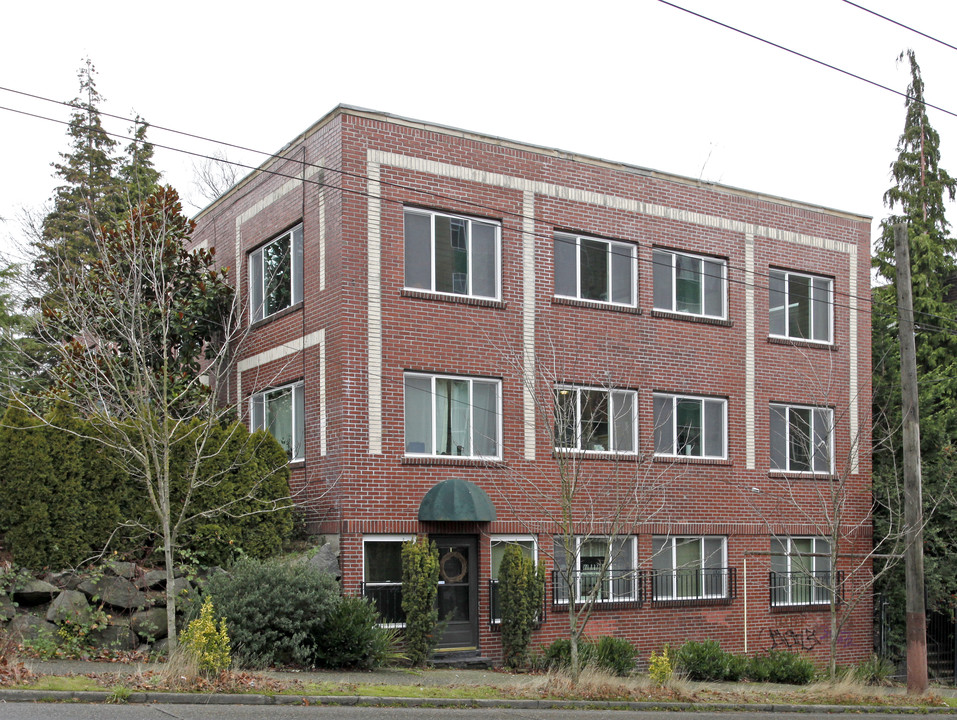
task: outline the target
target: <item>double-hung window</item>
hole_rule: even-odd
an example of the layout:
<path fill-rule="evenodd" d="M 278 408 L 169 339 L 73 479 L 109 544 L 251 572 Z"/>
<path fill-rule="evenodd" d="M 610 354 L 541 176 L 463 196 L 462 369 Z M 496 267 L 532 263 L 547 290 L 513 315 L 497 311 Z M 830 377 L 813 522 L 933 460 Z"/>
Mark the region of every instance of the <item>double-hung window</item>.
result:
<path fill-rule="evenodd" d="M 727 458 L 726 430 L 727 426 L 727 401 L 723 399 L 655 393 L 654 398 L 655 454 L 661 456 L 680 456 L 710 458 Z"/>
<path fill-rule="evenodd" d="M 291 461 L 304 459 L 304 385 L 300 382 L 252 394 L 251 400 L 251 422 L 253 430 L 268 430 L 285 450 Z"/>
<path fill-rule="evenodd" d="M 497 223 L 466 217 L 406 208 L 404 215 L 405 257 L 405 288 L 414 290 L 496 300 L 500 298 L 500 227 Z"/>
<path fill-rule="evenodd" d="M 655 536 L 652 541 L 653 551 L 652 600 L 658 601 L 711 599 L 728 598 L 729 572 L 727 564 L 726 537 L 687 537 Z"/>
<path fill-rule="evenodd" d="M 827 408 L 778 404 L 770 404 L 770 465 L 772 470 L 796 472 L 833 473 L 833 409 Z"/>
<path fill-rule="evenodd" d="M 771 539 L 771 606 L 829 604 L 831 595 L 836 589 L 836 577 L 831 568 L 830 543 L 827 539 L 818 537 L 776 537 Z"/>
<path fill-rule="evenodd" d="M 653 253 L 654 308 L 668 312 L 719 319 L 727 319 L 727 265 L 725 260 L 671 251 L 656 249 Z"/>
<path fill-rule="evenodd" d="M 569 561 L 563 542 L 557 537 L 554 544 L 555 569 L 553 579 L 553 590 L 555 603 L 568 603 L 571 592 L 577 603 L 594 596 L 595 601 L 601 603 L 638 601 L 639 597 L 636 540 L 635 536 L 613 537 L 592 536 L 574 538 L 574 562 Z"/>
<path fill-rule="evenodd" d="M 493 379 L 411 373 L 406 373 L 404 381 L 405 401 L 405 449 L 407 455 L 440 456 L 498 459 L 501 455 L 501 381 Z"/>
<path fill-rule="evenodd" d="M 827 343 L 832 342 L 833 308 L 833 283 L 832 279 L 773 269 L 769 273 L 769 332 L 773 336 Z"/>
<path fill-rule="evenodd" d="M 555 442 L 558 449 L 597 452 L 636 453 L 637 410 L 636 392 L 629 390 L 613 390 L 567 386 L 558 386 L 555 391 Z"/>
<path fill-rule="evenodd" d="M 561 233 L 557 233 L 554 240 L 555 288 L 556 296 L 628 306 L 636 306 L 636 247 L 631 244 Z"/>
<path fill-rule="evenodd" d="M 490 578 L 490 622 L 497 623 L 501 621 L 501 613 L 499 587 L 499 578 L 501 566 L 506 550 L 514 546 L 526 557 L 537 563 L 537 547 L 535 539 L 531 536 L 520 535 L 516 536 L 499 535 L 491 537 L 490 550 L 491 571 Z"/>
<path fill-rule="evenodd" d="M 303 283 L 303 234 L 302 225 L 298 225 L 262 246 L 249 254 L 249 289 L 251 322 L 262 320 L 302 301 Z"/>
<path fill-rule="evenodd" d="M 403 543 L 414 540 L 413 536 L 365 536 L 363 540 L 363 594 L 377 609 L 384 625 L 402 625 L 405 621 L 405 616 L 402 610 L 402 566 L 401 551 Z"/>

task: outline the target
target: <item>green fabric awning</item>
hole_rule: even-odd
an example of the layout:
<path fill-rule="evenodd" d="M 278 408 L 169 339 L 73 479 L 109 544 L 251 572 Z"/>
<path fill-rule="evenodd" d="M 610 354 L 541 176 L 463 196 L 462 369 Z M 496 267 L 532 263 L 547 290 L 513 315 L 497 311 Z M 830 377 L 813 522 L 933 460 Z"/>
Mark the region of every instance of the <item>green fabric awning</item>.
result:
<path fill-rule="evenodd" d="M 438 483 L 429 490 L 421 501 L 418 513 L 419 522 L 454 522 L 458 521 L 475 522 L 490 522 L 496 520 L 496 511 L 488 495 L 484 490 L 473 483 L 460 478 L 451 478 Z"/>

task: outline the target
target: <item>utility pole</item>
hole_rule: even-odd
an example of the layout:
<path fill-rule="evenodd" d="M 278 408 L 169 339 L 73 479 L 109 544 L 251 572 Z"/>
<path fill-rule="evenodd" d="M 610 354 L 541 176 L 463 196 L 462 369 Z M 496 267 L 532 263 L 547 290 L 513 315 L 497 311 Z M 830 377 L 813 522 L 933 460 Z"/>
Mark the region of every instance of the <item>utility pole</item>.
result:
<path fill-rule="evenodd" d="M 902 390 L 905 558 L 907 690 L 911 694 L 923 694 L 928 688 L 924 591 L 920 439 L 913 300 L 908 231 L 907 224 L 899 223 L 894 226 Z"/>

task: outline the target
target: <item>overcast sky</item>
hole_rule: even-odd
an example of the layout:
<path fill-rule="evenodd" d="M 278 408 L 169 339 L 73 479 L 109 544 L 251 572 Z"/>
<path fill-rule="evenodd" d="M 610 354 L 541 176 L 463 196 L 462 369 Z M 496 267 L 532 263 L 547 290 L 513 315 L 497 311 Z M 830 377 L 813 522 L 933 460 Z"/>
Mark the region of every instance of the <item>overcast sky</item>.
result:
<path fill-rule="evenodd" d="M 609 159 L 872 216 L 876 233 L 904 115 L 902 98 L 653 0 L 621 2 L 413 1 L 223 3 L 170 0 L 164 4 L 119 2 L 47 2 L 5 4 L 0 41 L 0 86 L 66 102 L 78 94 L 77 70 L 85 56 L 93 58 L 104 111 L 127 117 L 137 112 L 153 124 L 273 153 L 339 103 Z M 895 62 L 903 49 L 913 48 L 924 73 L 927 101 L 957 113 L 957 52 L 838 0 L 675 0 L 676 4 L 903 92 L 909 80 L 907 64 Z M 65 125 L 15 113 L 10 108 L 66 121 L 69 109 L 0 90 L 0 237 L 8 251 L 20 234 L 16 219 L 21 207 L 42 208 L 56 183 L 50 166 L 68 146 Z M 957 4 L 949 0 L 859 0 L 858 4 L 957 46 Z M 194 212 L 203 202 L 193 186 L 195 157 L 159 148 L 155 162 Z M 152 142 L 205 154 L 225 150 L 231 159 L 257 165 L 263 158 L 151 129 Z M 931 109 L 931 122 L 942 136 L 942 165 L 957 175 L 957 118 Z M 107 129 L 125 135 L 130 123 L 107 119 Z"/>

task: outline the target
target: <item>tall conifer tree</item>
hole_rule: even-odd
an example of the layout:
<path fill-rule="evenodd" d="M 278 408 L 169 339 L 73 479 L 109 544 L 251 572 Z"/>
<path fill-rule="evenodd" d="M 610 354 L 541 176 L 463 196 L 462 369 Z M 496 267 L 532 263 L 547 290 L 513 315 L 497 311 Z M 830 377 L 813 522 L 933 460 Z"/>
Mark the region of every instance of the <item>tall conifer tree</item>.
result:
<path fill-rule="evenodd" d="M 875 515 L 876 537 L 884 537 L 893 516 L 901 457 L 901 393 L 894 255 L 894 224 L 902 222 L 908 225 L 915 315 L 921 430 L 922 477 L 925 512 L 925 575 L 929 608 L 943 609 L 957 597 L 957 559 L 952 554 L 957 542 L 957 512 L 953 499 L 955 453 L 951 443 L 957 438 L 957 308 L 954 301 L 957 294 L 957 241 L 949 235 L 944 202 L 954 199 L 957 182 L 940 165 L 940 138 L 928 120 L 924 98 L 924 84 L 913 50 L 900 55 L 909 62 L 911 78 L 907 91 L 905 128 L 897 144 L 898 156 L 891 166 L 893 185 L 884 195 L 885 204 L 895 213 L 881 223 L 881 234 L 875 246 L 874 268 L 887 283 L 874 289 L 872 334 L 874 374 L 874 488 L 879 507 Z M 903 635 L 903 566 L 898 567 L 879 582 L 879 588 L 889 600 L 892 626 L 899 640 Z"/>

